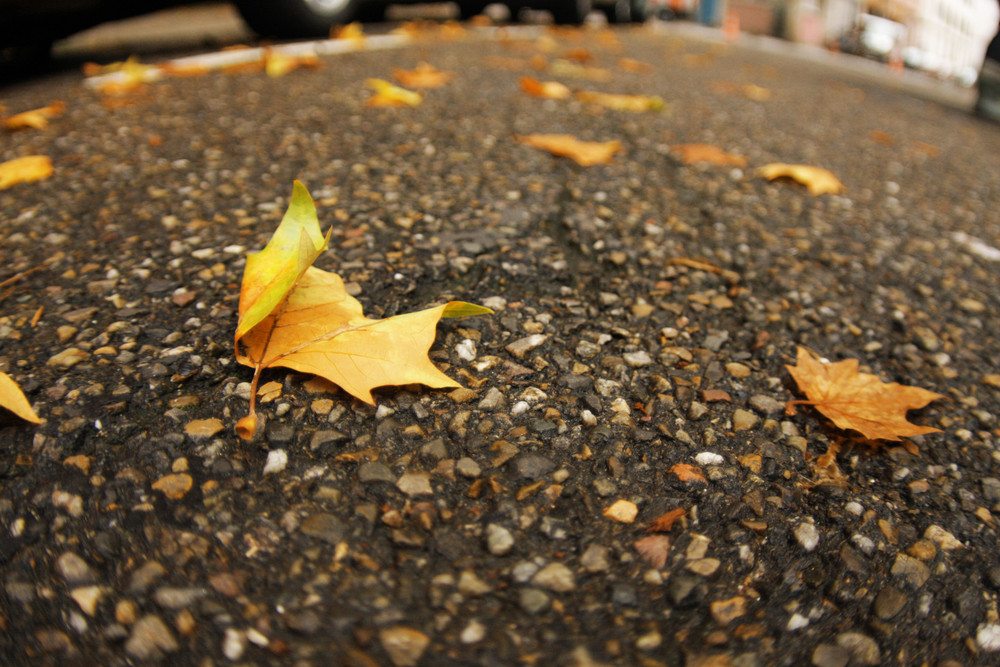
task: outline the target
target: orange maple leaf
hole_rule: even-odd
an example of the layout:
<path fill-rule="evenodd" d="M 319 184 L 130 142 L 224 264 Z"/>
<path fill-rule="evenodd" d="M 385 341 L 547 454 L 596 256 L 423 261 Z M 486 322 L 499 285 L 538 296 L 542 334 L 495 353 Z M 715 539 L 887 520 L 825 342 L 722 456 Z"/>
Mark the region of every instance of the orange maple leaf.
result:
<path fill-rule="evenodd" d="M 771 163 L 758 168 L 757 173 L 768 180 L 773 180 L 781 178 L 789 178 L 806 186 L 811 195 L 815 196 L 823 194 L 838 194 L 844 190 L 844 186 L 834 174 L 827 169 L 806 165 L 797 165 L 781 163 Z"/>
<path fill-rule="evenodd" d="M 48 119 L 61 115 L 65 109 L 65 104 L 60 101 L 55 101 L 44 107 L 23 112 L 2 118 L 0 121 L 5 129 L 13 131 L 23 129 L 44 129 L 48 124 Z"/>
<path fill-rule="evenodd" d="M 249 415 L 238 422 L 236 431 L 247 440 L 256 430 L 255 402 L 260 374 L 266 368 L 278 366 L 322 376 L 368 404 L 375 403 L 370 390 L 387 385 L 422 384 L 436 388 L 461 386 L 434 366 L 427 355 L 436 335 L 436 323 L 443 317 L 462 317 L 493 312 L 486 308 L 458 301 L 380 320 L 365 318 L 360 302 L 348 295 L 341 276 L 310 266 L 327 246 L 327 238 L 320 233 L 315 206 L 305 187 L 296 180 L 288 211 L 265 249 L 248 257 L 241 289 L 238 324 L 235 339 L 237 362 L 254 368 Z"/>
<path fill-rule="evenodd" d="M 742 167 L 747 164 L 746 158 L 740 155 L 727 152 L 715 146 L 701 143 L 689 143 L 673 145 L 670 149 L 679 153 L 684 164 L 703 162 L 719 166 L 733 166 Z"/>
<path fill-rule="evenodd" d="M 622 149 L 621 143 L 615 140 L 604 142 L 589 142 L 579 140 L 572 135 L 564 134 L 542 134 L 534 133 L 526 136 L 515 137 L 520 142 L 533 147 L 546 150 L 555 155 L 570 158 L 585 167 L 597 164 L 605 164 L 611 162 L 613 154 Z"/>
<path fill-rule="evenodd" d="M 0 190 L 10 187 L 16 184 L 42 180 L 52 175 L 53 167 L 49 157 L 38 155 L 32 155 L 19 158 L 0 163 Z"/>
<path fill-rule="evenodd" d="M 866 438 L 897 441 L 904 437 L 939 432 L 936 428 L 916 425 L 906 420 L 906 412 L 911 409 L 920 409 L 943 395 L 917 387 L 883 382 L 875 375 L 860 372 L 858 359 L 848 359 L 834 363 L 821 362 L 803 347 L 798 346 L 796 366 L 785 365 L 801 390 L 809 399 L 804 401 L 792 401 L 789 405 L 804 404 L 811 405 L 841 428 L 857 430 Z"/>
<path fill-rule="evenodd" d="M 0 372 L 0 408 L 4 408 L 24 420 L 39 425 L 41 421 L 31 407 L 27 399 L 16 382 L 3 372 Z"/>
<path fill-rule="evenodd" d="M 413 70 L 393 69 L 393 77 L 405 87 L 415 89 L 431 89 L 440 87 L 448 83 L 454 76 L 454 72 L 443 71 L 425 62 L 421 62 Z"/>
<path fill-rule="evenodd" d="M 599 106 L 616 111 L 636 112 L 657 111 L 663 110 L 666 106 L 663 100 L 657 96 L 616 94 L 589 91 L 578 91 L 577 98 L 582 102 Z"/>
<path fill-rule="evenodd" d="M 399 107 L 406 106 L 415 107 L 422 103 L 423 98 L 419 93 L 402 88 L 382 79 L 371 78 L 366 80 L 368 87 L 374 90 L 375 94 L 366 100 L 366 105 L 376 107 Z"/>
<path fill-rule="evenodd" d="M 572 94 L 569 88 L 560 82 L 554 81 L 547 81 L 543 82 L 533 77 L 524 76 L 519 79 L 519 83 L 521 88 L 526 94 L 545 99 L 551 99 L 555 100 L 568 99 Z"/>

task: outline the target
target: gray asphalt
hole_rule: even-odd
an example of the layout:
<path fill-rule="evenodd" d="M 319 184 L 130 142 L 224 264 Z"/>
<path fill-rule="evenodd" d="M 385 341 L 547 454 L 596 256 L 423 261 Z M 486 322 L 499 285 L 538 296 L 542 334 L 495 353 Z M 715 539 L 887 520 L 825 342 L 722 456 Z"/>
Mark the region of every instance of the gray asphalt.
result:
<path fill-rule="evenodd" d="M 64 100 L 67 110 L 42 130 L 0 134 L 0 160 L 35 154 L 52 157 L 53 176 L 0 191 L 0 369 L 20 383 L 44 424 L 0 421 L 0 651 L 8 664 L 79 664 L 622 665 L 995 665 L 1000 644 L 997 514 L 1000 509 L 1000 296 L 997 288 L 1000 127 L 969 115 L 970 92 L 850 59 L 750 37 L 732 46 L 690 25 L 658 25 L 612 32 L 448 35 L 434 30 L 407 47 L 349 52 L 277 78 L 249 70 L 164 79 L 109 101 L 71 70 L 10 86 L 0 96 L 9 114 Z M 341 274 L 370 317 L 392 316 L 453 298 L 489 305 L 495 315 L 440 324 L 430 358 L 463 389 L 382 388 L 375 408 L 280 368 L 267 373 L 282 395 L 260 406 L 262 428 L 249 444 L 232 431 L 246 411 L 251 370 L 236 364 L 232 341 L 245 254 L 264 246 L 283 214 L 295 178 L 309 186 L 332 241 L 316 266 Z M 804 405 L 790 415 L 785 402 L 804 398 L 787 371 L 801 345 L 832 361 L 856 358 L 867 373 L 944 395 L 909 419 L 941 431 L 893 442 L 867 442 Z M 414 108 L 372 109 L 364 81 L 424 61 L 456 76 Z M 525 96 L 517 80 L 529 74 L 586 90 L 660 96 L 667 109 L 641 115 Z M 611 163 L 584 168 L 517 140 L 538 131 L 622 144 Z M 844 183 L 843 193 L 812 196 L 798 183 L 765 180 L 756 169 L 777 162 L 825 167 Z M 746 158 L 744 166 L 683 165 L 677 143 L 708 143 Z M 529 64 L 532 57 L 584 56 L 609 78 L 583 79 Z"/>

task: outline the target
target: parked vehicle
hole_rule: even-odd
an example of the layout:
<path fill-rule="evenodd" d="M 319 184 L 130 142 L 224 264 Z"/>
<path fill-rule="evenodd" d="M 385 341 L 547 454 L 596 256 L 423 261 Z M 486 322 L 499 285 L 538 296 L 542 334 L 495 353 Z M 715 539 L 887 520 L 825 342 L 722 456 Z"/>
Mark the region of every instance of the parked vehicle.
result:
<path fill-rule="evenodd" d="M 104 22 L 127 18 L 197 0 L 0 0 L 0 65 L 16 61 L 29 62 L 47 54 L 54 41 Z M 320 37 L 328 35 L 332 26 L 357 21 L 378 21 L 384 19 L 388 4 L 426 1 L 422 0 L 232 0 L 248 25 L 261 35 L 285 38 Z M 505 0 L 514 21 L 522 8 L 548 10 L 557 24 L 581 24 L 593 8 L 601 10 L 612 23 L 645 21 L 648 15 L 647 0 Z M 480 13 L 493 0 L 457 0 L 462 18 L 469 18 Z"/>

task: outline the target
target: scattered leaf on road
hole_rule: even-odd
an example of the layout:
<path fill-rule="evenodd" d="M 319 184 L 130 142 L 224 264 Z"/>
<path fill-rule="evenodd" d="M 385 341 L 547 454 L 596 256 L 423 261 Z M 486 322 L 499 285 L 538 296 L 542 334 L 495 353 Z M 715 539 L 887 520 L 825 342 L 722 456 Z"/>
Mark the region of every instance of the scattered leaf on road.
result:
<path fill-rule="evenodd" d="M 322 64 L 317 55 L 313 53 L 309 53 L 301 55 L 290 55 L 274 49 L 267 49 L 264 56 L 264 68 L 267 75 L 274 78 L 283 76 L 288 73 L 302 67 L 315 69 L 320 68 Z"/>
<path fill-rule="evenodd" d="M 742 96 L 754 101 L 761 102 L 767 101 L 771 98 L 772 94 L 769 89 L 753 84 L 739 84 L 731 82 L 718 81 L 710 84 L 714 91 L 722 94 Z"/>
<path fill-rule="evenodd" d="M 715 146 L 701 143 L 689 143 L 673 145 L 670 150 L 679 153 L 684 164 L 707 163 L 719 166 L 733 166 L 742 167 L 747 165 L 746 158 L 740 155 L 727 152 Z"/>
<path fill-rule="evenodd" d="M 0 122 L 6 130 L 12 131 L 24 129 L 43 129 L 47 127 L 49 119 L 61 115 L 65 109 L 65 104 L 60 101 L 54 101 L 45 107 L 23 112 L 0 119 Z"/>
<path fill-rule="evenodd" d="M 341 276 L 311 266 L 329 240 L 321 234 L 314 203 L 303 185 L 296 181 L 288 210 L 265 250 L 248 256 L 239 303 L 239 320 L 235 337 L 238 362 L 254 368 L 249 415 L 236 426 L 243 438 L 250 439 L 256 428 L 255 402 L 257 385 L 262 369 L 279 366 L 324 377 L 366 403 L 375 404 L 370 390 L 387 385 L 423 384 L 435 388 L 461 386 L 434 366 L 427 355 L 436 335 L 436 325 L 442 317 L 462 317 L 491 313 L 490 309 L 462 302 L 454 302 L 377 321 L 364 316 L 360 302 L 348 295 Z"/>
<path fill-rule="evenodd" d="M 0 190 L 5 189 L 17 184 L 31 182 L 45 179 L 52 175 L 53 169 L 50 159 L 46 156 L 35 155 L 18 158 L 0 163 Z"/>
<path fill-rule="evenodd" d="M 616 94 L 589 91 L 579 91 L 576 96 L 582 102 L 599 106 L 616 111 L 636 112 L 659 111 L 665 108 L 664 100 L 657 96 Z"/>
<path fill-rule="evenodd" d="M 802 404 L 811 405 L 841 428 L 856 430 L 869 439 L 899 440 L 903 437 L 939 432 L 936 428 L 916 425 L 907 421 L 906 412 L 911 409 L 918 409 L 943 396 L 934 392 L 917 387 L 883 382 L 875 375 L 860 372 L 858 359 L 848 359 L 835 363 L 820 362 L 804 347 L 799 346 L 797 352 L 797 365 L 786 367 L 808 400 L 790 402 L 792 406 Z"/>
<path fill-rule="evenodd" d="M 365 38 L 362 24 L 358 22 L 353 22 L 346 25 L 338 26 L 332 29 L 331 34 L 333 39 L 345 40 L 350 42 L 354 48 L 359 49 L 364 48 L 364 42 Z"/>
<path fill-rule="evenodd" d="M 618 65 L 621 70 L 632 73 L 646 73 L 652 70 L 652 66 L 648 63 L 625 57 L 619 60 Z"/>
<path fill-rule="evenodd" d="M 526 136 L 516 137 L 520 142 L 533 147 L 548 151 L 555 155 L 570 158 L 584 167 L 611 162 L 613 154 L 623 149 L 621 144 L 615 140 L 604 142 L 591 142 L 578 140 L 574 135 L 562 134 L 542 134 L 534 133 Z"/>
<path fill-rule="evenodd" d="M 382 79 L 370 78 L 366 82 L 369 88 L 374 90 L 375 94 L 366 100 L 366 105 L 374 107 L 396 107 L 407 106 L 414 107 L 419 105 L 424 100 L 419 93 L 402 88 Z"/>
<path fill-rule="evenodd" d="M 440 87 L 448 83 L 454 76 L 454 72 L 439 70 L 432 65 L 422 61 L 413 70 L 393 69 L 393 77 L 405 87 L 415 89 L 432 89 Z"/>
<path fill-rule="evenodd" d="M 834 174 L 823 168 L 806 165 L 796 165 L 781 163 L 771 163 L 758 168 L 757 173 L 768 180 L 773 180 L 783 178 L 788 178 L 806 186 L 811 194 L 815 196 L 823 194 L 836 194 L 843 191 L 844 187 Z"/>
<path fill-rule="evenodd" d="M 25 396 L 16 382 L 5 373 L 0 372 L 0 408 L 4 408 L 24 420 L 36 424 L 40 424 L 41 420 L 36 414 Z"/>
<path fill-rule="evenodd" d="M 610 70 L 605 69 L 585 66 L 565 59 L 556 59 L 548 67 L 549 72 L 556 76 L 562 76 L 601 82 L 608 81 L 612 78 Z"/>
<path fill-rule="evenodd" d="M 569 88 L 560 82 L 554 81 L 547 81 L 543 82 L 533 77 L 524 76 L 520 78 L 519 83 L 521 88 L 526 94 L 541 98 L 557 100 L 568 99 L 572 94 Z"/>

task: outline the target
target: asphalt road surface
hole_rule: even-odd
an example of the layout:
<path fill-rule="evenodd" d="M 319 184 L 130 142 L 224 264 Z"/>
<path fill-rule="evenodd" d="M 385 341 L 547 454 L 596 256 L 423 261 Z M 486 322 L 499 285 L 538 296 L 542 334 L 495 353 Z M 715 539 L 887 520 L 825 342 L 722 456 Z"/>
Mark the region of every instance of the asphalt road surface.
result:
<path fill-rule="evenodd" d="M 599 31 L 457 31 L 430 25 L 403 44 L 375 40 L 276 77 L 252 67 L 179 71 L 132 86 L 107 88 L 73 69 L 10 86 L 0 96 L 8 114 L 65 102 L 45 128 L 0 133 L 0 160 L 42 154 L 52 161 L 51 177 L 0 189 L 0 369 L 20 385 L 43 423 L 0 417 L 0 654 L 6 664 L 687 665 L 985 665 L 998 663 L 1000 455 L 999 127 L 969 115 L 970 94 L 843 59 L 750 39 L 726 45 L 713 33 L 667 25 Z M 340 274 L 369 317 L 390 317 L 454 298 L 488 305 L 494 315 L 440 323 L 430 357 L 461 389 L 383 388 L 372 407 L 298 372 L 267 370 L 257 438 L 243 442 L 233 428 L 247 411 L 252 370 L 237 363 L 233 340 L 246 253 L 263 248 L 287 207 L 294 178 L 309 187 L 331 242 L 315 266 Z M 807 404 L 789 371 L 801 346 L 832 362 L 855 359 L 864 373 L 943 396 L 907 416 L 933 432 L 892 441 L 868 441 Z M 425 61 L 454 76 L 415 107 L 373 108 L 366 82 Z M 588 141 L 619 143 L 610 162 L 585 167 L 522 143 L 532 133 L 571 134 Z M 767 180 L 758 169 L 774 162 L 827 168 L 844 187 L 817 195 L 788 179 Z M 665 108 L 639 113 L 602 107 L 575 95 L 578 91 L 659 96 Z M 521 91 L 522 76 L 563 82 L 574 95 L 542 100 Z M 730 154 L 731 163 L 686 162 L 681 144 L 706 143 Z M 862 401 L 888 419 L 890 398 Z"/>

